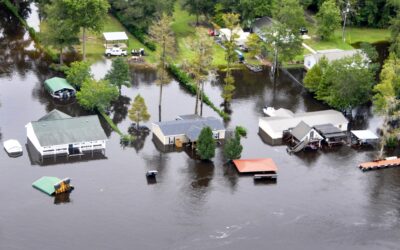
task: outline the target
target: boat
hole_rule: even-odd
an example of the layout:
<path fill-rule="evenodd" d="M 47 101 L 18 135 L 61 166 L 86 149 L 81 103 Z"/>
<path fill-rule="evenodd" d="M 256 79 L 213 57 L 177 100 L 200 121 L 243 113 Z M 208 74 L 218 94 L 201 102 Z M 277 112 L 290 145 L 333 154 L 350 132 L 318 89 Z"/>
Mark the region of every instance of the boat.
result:
<path fill-rule="evenodd" d="M 276 109 L 272 107 L 265 106 L 263 109 L 263 113 L 268 116 L 271 117 L 292 117 L 294 116 L 293 112 L 287 109 L 282 108 Z"/>
<path fill-rule="evenodd" d="M 16 140 L 12 139 L 5 141 L 3 143 L 4 148 L 9 155 L 9 156 L 14 157 L 16 157 L 21 156 L 23 152 L 21 144 Z"/>

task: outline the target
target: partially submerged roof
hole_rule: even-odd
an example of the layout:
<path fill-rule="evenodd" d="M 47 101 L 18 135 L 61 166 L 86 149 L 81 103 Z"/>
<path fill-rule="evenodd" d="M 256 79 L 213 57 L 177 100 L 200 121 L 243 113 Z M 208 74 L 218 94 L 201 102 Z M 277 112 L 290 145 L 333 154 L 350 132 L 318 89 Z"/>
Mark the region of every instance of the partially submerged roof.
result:
<path fill-rule="evenodd" d="M 33 187 L 49 195 L 53 195 L 55 193 L 55 189 L 54 185 L 62 181 L 61 180 L 60 178 L 54 177 L 44 176 L 37 180 L 32 184 Z"/>
<path fill-rule="evenodd" d="M 366 56 L 362 53 L 362 51 L 357 49 L 351 50 L 347 50 L 334 49 L 330 50 L 326 50 L 318 51 L 317 52 L 316 54 L 309 54 L 304 57 L 314 57 L 317 62 L 322 58 L 324 57 L 329 61 L 333 61 L 341 59 L 346 57 L 350 57 L 355 55 L 358 53 L 360 53 L 364 56 Z"/>
<path fill-rule="evenodd" d="M 106 140 L 107 138 L 97 115 L 78 117 L 64 117 L 67 115 L 59 111 L 47 115 L 36 121 L 31 122 L 35 134 L 38 139 L 41 146 L 48 146 L 68 144 L 79 142 L 89 141 Z"/>
<path fill-rule="evenodd" d="M 364 140 L 376 140 L 380 138 L 371 131 L 369 130 L 352 130 L 351 133 L 359 139 Z"/>
<path fill-rule="evenodd" d="M 125 32 L 104 32 L 103 35 L 105 40 L 108 41 L 119 41 L 128 40 L 128 37 Z"/>
<path fill-rule="evenodd" d="M 56 109 L 53 110 L 38 120 L 39 121 L 44 121 L 60 119 L 70 118 L 72 117 Z"/>
<path fill-rule="evenodd" d="M 202 117 L 198 115 L 194 114 L 190 114 L 186 115 L 181 115 L 177 116 L 176 120 L 191 120 L 198 119 L 202 119 Z"/>
<path fill-rule="evenodd" d="M 346 133 L 345 133 L 336 127 L 331 124 L 324 124 L 320 125 L 313 126 L 320 134 L 326 138 L 342 137 L 346 137 Z"/>
<path fill-rule="evenodd" d="M 245 159 L 233 160 L 233 162 L 235 166 L 240 173 L 252 173 L 273 172 L 277 172 L 277 167 L 274 162 L 271 158 L 264 158 L 260 159 Z"/>
<path fill-rule="evenodd" d="M 160 122 L 155 122 L 154 124 L 159 126 L 164 135 L 164 136 L 179 135 L 185 134 L 190 140 L 195 141 L 200 133 L 201 130 L 205 127 L 210 127 L 213 131 L 218 130 L 225 130 L 223 123 L 219 119 L 212 117 L 200 118 L 196 117 L 195 119 L 187 119 L 170 121 Z"/>
<path fill-rule="evenodd" d="M 64 89 L 75 90 L 67 81 L 66 79 L 58 77 L 55 77 L 48 79 L 44 82 L 46 89 L 47 89 L 52 93 L 56 92 Z"/>
<path fill-rule="evenodd" d="M 301 140 L 313 129 L 308 125 L 305 122 L 301 121 L 291 132 L 292 136 L 296 138 L 296 139 L 300 141 Z"/>
<path fill-rule="evenodd" d="M 329 123 L 335 125 L 333 126 L 347 125 L 348 121 L 341 112 L 334 110 L 326 110 L 322 111 L 318 111 L 302 113 L 294 114 L 294 117 L 261 117 L 259 123 L 261 128 L 270 135 L 272 139 L 282 138 L 282 132 L 296 126 L 302 121 L 312 127 L 318 125 L 325 124 Z"/>

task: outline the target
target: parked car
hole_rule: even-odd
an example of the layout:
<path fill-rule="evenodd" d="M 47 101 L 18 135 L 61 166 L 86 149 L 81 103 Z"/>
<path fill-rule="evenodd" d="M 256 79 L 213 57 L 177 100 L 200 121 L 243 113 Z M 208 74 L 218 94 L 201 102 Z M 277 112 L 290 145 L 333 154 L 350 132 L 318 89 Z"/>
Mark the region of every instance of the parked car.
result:
<path fill-rule="evenodd" d="M 134 56 L 145 56 L 145 53 L 144 48 L 141 48 L 137 50 L 136 49 L 132 49 L 131 54 Z"/>
<path fill-rule="evenodd" d="M 127 56 L 127 51 L 122 49 L 118 47 L 114 47 L 106 49 L 105 54 L 107 56 Z"/>
<path fill-rule="evenodd" d="M 301 35 L 305 35 L 308 34 L 308 29 L 305 27 L 301 27 L 299 30 L 299 31 Z"/>

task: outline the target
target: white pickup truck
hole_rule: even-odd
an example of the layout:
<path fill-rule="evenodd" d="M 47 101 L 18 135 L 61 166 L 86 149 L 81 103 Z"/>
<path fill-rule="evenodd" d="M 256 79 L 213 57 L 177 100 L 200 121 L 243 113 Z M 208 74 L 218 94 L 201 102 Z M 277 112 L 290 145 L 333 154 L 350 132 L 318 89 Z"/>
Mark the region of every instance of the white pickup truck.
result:
<path fill-rule="evenodd" d="M 112 47 L 114 48 L 110 48 L 106 49 L 105 54 L 107 56 L 127 56 L 127 51 L 122 49 L 118 47 Z"/>

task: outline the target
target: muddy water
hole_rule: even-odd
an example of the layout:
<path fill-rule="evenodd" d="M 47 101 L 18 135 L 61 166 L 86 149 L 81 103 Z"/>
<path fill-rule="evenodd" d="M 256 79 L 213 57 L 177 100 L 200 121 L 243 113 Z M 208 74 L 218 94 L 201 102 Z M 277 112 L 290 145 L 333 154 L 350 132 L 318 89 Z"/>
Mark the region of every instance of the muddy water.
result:
<path fill-rule="evenodd" d="M 358 151 L 343 147 L 328 151 L 288 156 L 284 146 L 270 147 L 258 135 L 258 120 L 265 105 L 288 108 L 296 112 L 318 110 L 327 108 L 307 94 L 301 87 L 282 74 L 274 85 L 265 73 L 255 74 L 243 70 L 235 74 L 237 91 L 232 104 L 232 119 L 227 125 L 230 129 L 239 124 L 248 128 L 248 137 L 243 140 L 244 149 L 243 158 L 273 157 L 279 168 L 279 178 L 276 184 L 255 184 L 250 176 L 240 176 L 230 167 L 225 165 L 219 149 L 212 163 L 195 162 L 184 152 L 161 153 L 155 146 L 150 135 L 141 139 L 132 147 L 122 148 L 119 143 L 119 137 L 104 125 L 109 138 L 105 159 L 88 159 L 48 162 L 44 167 L 31 161 L 26 150 L 21 158 L 10 159 L 4 151 L 0 151 L 0 198 L 0 249 L 266 249 L 399 249 L 400 221 L 400 169 L 390 169 L 377 172 L 362 173 L 355 166 L 360 162 L 371 159 L 376 152 L 372 150 Z M 48 64 L 41 54 L 29 48 L 31 44 L 22 28 L 9 25 L 17 21 L 3 12 L 0 27 L 0 129 L 3 140 L 14 138 L 26 143 L 25 124 L 42 116 L 52 109 L 57 108 L 73 116 L 88 114 L 75 104 L 62 105 L 53 102 L 42 88 L 43 81 L 56 74 L 48 69 Z M 145 98 L 152 120 L 157 120 L 158 88 L 155 84 L 156 75 L 151 71 L 134 71 L 132 75 L 132 87 L 122 89 L 123 98 L 113 105 L 111 116 L 125 132 L 131 123 L 126 116 L 128 104 L 138 92 Z M 180 114 L 193 113 L 195 100 L 174 81 L 163 89 L 163 120 L 173 119 Z M 49 197 L 31 187 L 31 183 L 42 176 L 71 177 L 76 189 L 67 197 Z M 375 130 L 381 119 L 372 115 L 367 107 L 355 113 L 355 127 Z M 221 85 L 217 82 L 205 85 L 207 93 L 216 104 L 220 102 Z M 146 182 L 145 171 L 156 168 L 159 172 L 156 185 Z M 105 60 L 94 65 L 93 72 L 99 78 L 105 72 L 109 61 Z M 205 115 L 217 115 L 206 106 Z"/>

